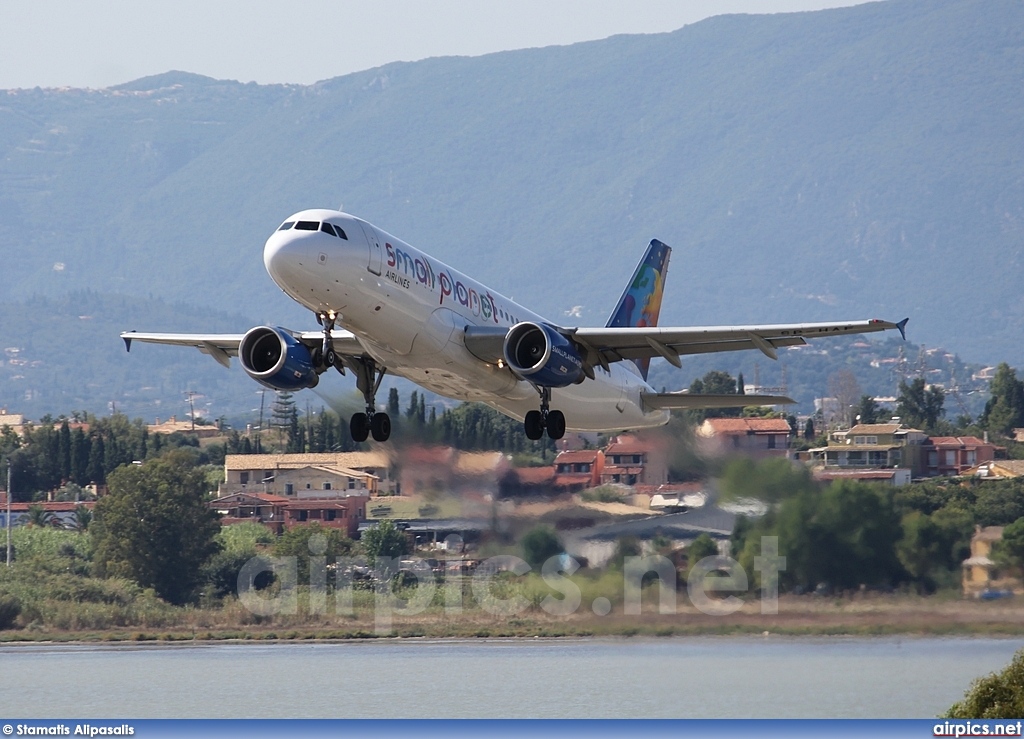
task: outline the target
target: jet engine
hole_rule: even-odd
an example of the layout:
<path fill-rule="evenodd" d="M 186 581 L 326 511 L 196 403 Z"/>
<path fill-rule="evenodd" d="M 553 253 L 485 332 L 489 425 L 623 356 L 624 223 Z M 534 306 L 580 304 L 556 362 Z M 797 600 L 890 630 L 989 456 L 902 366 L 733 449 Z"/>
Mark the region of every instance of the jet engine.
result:
<path fill-rule="evenodd" d="M 314 367 L 310 350 L 284 329 L 260 326 L 251 329 L 245 334 L 239 345 L 239 360 L 246 373 L 256 381 L 271 389 L 291 391 L 315 387 L 319 379 Z"/>
<path fill-rule="evenodd" d="M 570 341 L 551 326 L 524 321 L 512 327 L 506 336 L 503 347 L 504 360 L 517 375 L 542 387 L 563 387 L 583 381 L 584 375 L 581 358 Z"/>

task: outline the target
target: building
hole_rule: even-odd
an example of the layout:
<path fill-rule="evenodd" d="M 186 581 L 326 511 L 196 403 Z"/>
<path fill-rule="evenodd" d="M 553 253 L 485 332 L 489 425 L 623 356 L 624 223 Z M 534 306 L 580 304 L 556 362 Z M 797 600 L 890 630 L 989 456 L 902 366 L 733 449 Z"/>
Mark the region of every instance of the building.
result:
<path fill-rule="evenodd" d="M 284 507 L 284 528 L 289 529 L 295 526 L 317 523 L 326 528 L 342 529 L 349 538 L 355 538 L 359 525 L 366 519 L 366 506 L 369 499 L 367 496 L 350 496 L 345 498 L 321 499 L 289 500 Z"/>
<path fill-rule="evenodd" d="M 222 526 L 248 522 L 254 522 L 266 525 L 274 534 L 283 533 L 284 507 L 290 500 L 276 495 L 257 492 L 241 492 L 221 496 L 209 503 L 209 507 L 220 514 Z"/>
<path fill-rule="evenodd" d="M 994 460 L 997 452 L 1006 450 L 975 437 L 930 437 L 925 446 L 925 462 L 924 477 L 944 476 L 957 476 L 974 467 Z"/>
<path fill-rule="evenodd" d="M 990 593 L 994 591 L 1014 593 L 1024 592 L 1020 579 L 1009 576 L 1002 572 L 991 556 L 994 544 L 1002 538 L 1004 527 L 996 526 L 983 527 L 977 526 L 970 545 L 971 556 L 962 563 L 962 585 L 964 597 L 983 597 L 985 593 Z"/>
<path fill-rule="evenodd" d="M 910 483 L 912 479 L 910 470 L 903 468 L 873 469 L 849 469 L 827 468 L 818 467 L 811 472 L 815 480 L 829 483 L 840 480 L 852 480 L 860 482 L 877 483 L 884 483 L 894 487 L 905 485 Z"/>
<path fill-rule="evenodd" d="M 621 435 L 613 440 L 604 450 L 605 461 L 604 468 L 600 475 L 601 484 L 648 485 L 660 485 L 668 482 L 668 468 L 666 456 L 662 445 L 656 442 L 629 435 Z"/>
<path fill-rule="evenodd" d="M 910 470 L 911 477 L 923 476 L 925 459 L 924 446 L 928 438 L 922 431 L 906 427 L 897 422 L 884 424 L 858 424 L 847 430 L 836 431 L 831 434 L 828 446 L 810 450 L 812 463 L 827 470 L 868 470 L 901 468 Z"/>
<path fill-rule="evenodd" d="M 11 527 L 25 526 L 29 521 L 30 516 L 29 509 L 35 507 L 42 509 L 46 515 L 50 525 L 59 528 L 75 529 L 78 524 L 78 516 L 77 509 L 82 506 L 89 510 L 93 509 L 95 503 L 91 501 L 85 502 L 66 501 L 57 502 L 11 503 Z M 0 531 L 6 528 L 6 493 L 0 493 Z"/>
<path fill-rule="evenodd" d="M 352 495 L 344 497 L 314 498 L 291 498 L 259 492 L 243 492 L 222 496 L 209 503 L 209 507 L 220 513 L 222 526 L 251 521 L 262 524 L 275 534 L 280 534 L 295 526 L 316 522 L 325 527 L 341 529 L 351 538 L 355 536 L 359 525 L 366 517 L 366 506 L 369 499 L 366 495 Z"/>
<path fill-rule="evenodd" d="M 963 471 L 961 475 L 977 477 L 982 480 L 998 480 L 1013 479 L 1024 475 L 1024 460 L 993 460 Z"/>
<path fill-rule="evenodd" d="M 390 476 L 391 462 L 386 454 L 374 451 L 368 452 L 290 454 L 230 454 L 225 457 L 225 479 L 218 491 L 219 496 L 245 492 L 261 492 L 287 497 L 307 497 L 329 491 L 343 495 L 384 495 L 397 494 L 401 486 Z"/>
<path fill-rule="evenodd" d="M 161 422 L 160 418 L 156 418 L 154 424 L 147 426 L 148 432 L 152 434 L 160 434 L 167 435 L 175 433 L 186 433 L 193 434 L 200 438 L 205 438 L 214 437 L 220 434 L 221 430 L 217 426 L 209 425 L 197 425 L 190 421 L 178 421 L 174 415 L 168 420 Z"/>
<path fill-rule="evenodd" d="M 0 408 L 0 433 L 5 426 L 20 436 L 23 435 L 26 420 L 22 414 L 9 414 L 6 408 Z"/>
<path fill-rule="evenodd" d="M 394 462 L 399 471 L 400 488 L 403 495 L 411 496 L 441 493 L 460 495 L 498 494 L 499 483 L 511 466 L 508 457 L 500 452 L 465 452 L 449 447 L 417 447 L 405 448 L 396 454 Z"/>
<path fill-rule="evenodd" d="M 735 454 L 759 458 L 777 457 L 789 458 L 792 431 L 787 420 L 783 418 L 709 418 L 696 430 L 706 453 L 717 456 L 731 454 Z"/>
<path fill-rule="evenodd" d="M 553 483 L 555 488 L 563 492 L 577 492 L 598 486 L 601 481 L 606 459 L 604 451 L 596 449 L 562 451 L 556 457 L 554 463 L 554 474 Z"/>

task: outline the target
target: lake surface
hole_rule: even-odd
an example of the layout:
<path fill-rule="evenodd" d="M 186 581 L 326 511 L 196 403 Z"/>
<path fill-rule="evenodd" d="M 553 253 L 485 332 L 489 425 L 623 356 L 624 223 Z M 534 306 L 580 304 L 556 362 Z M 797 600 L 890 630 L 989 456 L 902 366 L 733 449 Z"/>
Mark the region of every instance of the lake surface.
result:
<path fill-rule="evenodd" d="M 606 718 L 783 718 L 820 717 L 927 718 L 943 712 L 962 695 L 973 679 L 1006 666 L 1024 639 L 939 638 L 867 638 L 698 637 L 692 638 L 630 639 L 422 641 L 401 640 L 323 644 L 214 644 L 151 646 L 0 646 L 0 713 L 13 718 L 283 718 L 287 717 L 442 718 L 469 717 Z"/>

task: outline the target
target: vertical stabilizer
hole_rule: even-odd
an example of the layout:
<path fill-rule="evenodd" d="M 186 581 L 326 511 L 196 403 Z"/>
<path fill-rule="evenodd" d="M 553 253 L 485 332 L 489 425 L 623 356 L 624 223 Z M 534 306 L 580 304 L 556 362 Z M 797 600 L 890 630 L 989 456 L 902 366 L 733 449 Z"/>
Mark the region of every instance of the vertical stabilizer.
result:
<path fill-rule="evenodd" d="M 652 240 L 618 302 L 606 326 L 610 328 L 647 327 L 657 327 L 662 301 L 664 282 L 666 276 L 671 248 L 657 239 Z M 634 360 L 644 380 L 648 377 L 649 359 Z"/>

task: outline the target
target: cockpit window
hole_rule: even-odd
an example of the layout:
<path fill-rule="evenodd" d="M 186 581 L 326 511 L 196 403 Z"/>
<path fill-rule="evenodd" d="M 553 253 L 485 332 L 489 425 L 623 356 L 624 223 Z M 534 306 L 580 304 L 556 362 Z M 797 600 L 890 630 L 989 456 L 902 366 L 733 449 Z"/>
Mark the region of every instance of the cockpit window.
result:
<path fill-rule="evenodd" d="M 348 238 L 344 230 L 338 225 L 334 224 L 334 228 L 337 235 L 338 236 L 343 239 L 348 240 Z"/>
<path fill-rule="evenodd" d="M 319 222 L 311 221 L 298 221 L 295 225 L 295 229 L 299 230 L 314 231 L 318 231 L 320 226 Z"/>
<path fill-rule="evenodd" d="M 294 224 L 294 221 L 286 221 L 280 226 L 278 230 L 282 231 L 291 229 Z"/>
<path fill-rule="evenodd" d="M 336 236 L 333 225 L 327 222 L 323 222 L 320 227 L 320 230 L 333 236 Z"/>

